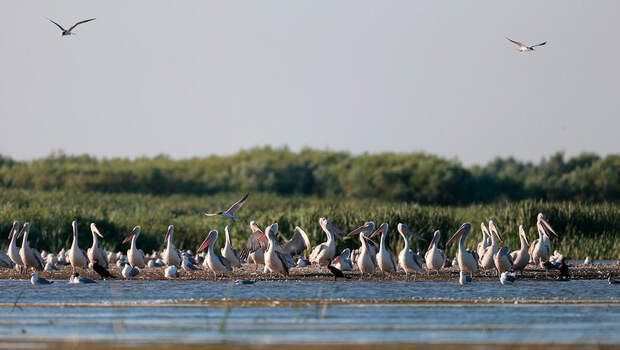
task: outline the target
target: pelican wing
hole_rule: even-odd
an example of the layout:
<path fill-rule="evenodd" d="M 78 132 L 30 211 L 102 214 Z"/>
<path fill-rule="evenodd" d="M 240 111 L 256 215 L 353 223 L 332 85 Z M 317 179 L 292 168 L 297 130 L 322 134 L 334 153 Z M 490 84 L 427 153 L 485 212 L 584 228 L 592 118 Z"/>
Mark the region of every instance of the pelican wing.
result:
<path fill-rule="evenodd" d="M 521 47 L 522 46 L 526 46 L 521 43 L 522 42 L 515 41 L 507 37 L 506 38 L 507 40 Z"/>
<path fill-rule="evenodd" d="M 275 251 L 275 253 L 278 259 L 280 260 L 285 272 L 285 275 L 288 275 L 289 271 L 289 265 L 287 262 L 286 256 L 282 253 L 279 251 Z"/>
<path fill-rule="evenodd" d="M 45 264 L 45 263 L 42 258 L 40 253 L 37 249 L 33 248 L 31 248 L 32 255 L 33 255 L 35 259 L 38 266 L 34 267 L 38 270 L 42 270 L 44 268 Z"/>
<path fill-rule="evenodd" d="M 61 25 L 54 21 L 48 18 L 48 20 L 54 24 L 64 32 L 65 31 L 66 31 Z"/>
<path fill-rule="evenodd" d="M 227 211 L 227 213 L 232 214 L 238 210 L 243 206 L 247 199 L 249 195 L 249 193 L 243 197 L 243 198 L 232 205 Z"/>
<path fill-rule="evenodd" d="M 392 270 L 394 271 L 398 271 L 398 264 L 394 255 L 390 253 L 390 258 L 392 265 Z"/>
<path fill-rule="evenodd" d="M 252 232 L 248 238 L 245 245 L 244 249 L 242 250 L 241 257 L 242 259 L 247 260 L 248 255 L 253 252 L 260 248 L 267 250 L 268 246 L 267 239 L 260 239 L 264 234 L 262 230 L 258 229 L 258 230 Z"/>
<path fill-rule="evenodd" d="M 76 27 L 81 24 L 95 20 L 97 18 L 90 18 L 92 19 L 83 20 L 76 23 L 71 27 L 70 26 L 69 31 L 73 30 Z"/>
<path fill-rule="evenodd" d="M 227 259 L 220 255 L 216 254 L 214 254 L 219 260 L 222 264 L 227 270 L 232 271 L 232 266 L 230 262 Z"/>
<path fill-rule="evenodd" d="M 280 247 L 282 252 L 294 256 L 300 255 L 307 249 L 311 248 L 310 242 L 307 235 L 300 227 L 296 227 L 293 235 L 290 240 L 285 243 Z"/>

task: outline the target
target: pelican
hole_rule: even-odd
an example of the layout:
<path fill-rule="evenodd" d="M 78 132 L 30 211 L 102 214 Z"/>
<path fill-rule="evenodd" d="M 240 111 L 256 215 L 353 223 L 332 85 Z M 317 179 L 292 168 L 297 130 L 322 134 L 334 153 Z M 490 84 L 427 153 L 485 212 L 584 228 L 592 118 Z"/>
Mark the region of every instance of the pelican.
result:
<path fill-rule="evenodd" d="M 36 285 L 44 285 L 51 284 L 54 282 L 38 276 L 36 273 L 32 273 L 31 276 L 31 284 Z"/>
<path fill-rule="evenodd" d="M 459 269 L 470 274 L 470 277 L 474 273 L 478 271 L 478 264 L 477 253 L 469 251 L 465 249 L 465 241 L 471 229 L 471 224 L 468 222 L 462 225 L 459 229 L 450 239 L 446 244 L 447 246 L 460 237 L 459 244 L 457 254 L 457 258 Z"/>
<path fill-rule="evenodd" d="M 9 234 L 10 243 L 8 248 L 7 253 L 13 263 L 21 269 L 25 266 L 24 265 L 20 256 L 20 250 L 15 243 L 18 238 L 19 232 L 19 225 L 20 225 L 18 221 L 14 221 L 12 228 Z"/>
<path fill-rule="evenodd" d="M 527 235 L 525 231 L 525 227 L 521 224 L 519 227 L 519 235 L 521 246 L 520 250 L 513 251 L 510 255 L 513 261 L 513 265 L 512 267 L 514 271 L 521 271 L 522 274 L 524 269 L 530 261 L 530 255 L 528 249 L 529 243 L 527 239 Z"/>
<path fill-rule="evenodd" d="M 359 250 L 359 253 L 357 257 L 356 262 L 361 273 L 360 279 L 365 274 L 371 275 L 375 272 L 376 264 L 372 258 L 368 242 L 369 238 L 367 238 L 365 232 L 359 232 L 359 238 L 362 245 Z"/>
<path fill-rule="evenodd" d="M 494 263 L 499 275 L 506 271 L 510 271 L 512 269 L 513 263 L 512 257 L 509 253 L 509 247 L 502 247 L 493 257 Z"/>
<path fill-rule="evenodd" d="M 440 231 L 436 230 L 434 234 L 430 244 L 428 250 L 425 255 L 425 260 L 427 268 L 431 270 L 436 270 L 439 276 L 439 270 L 444 266 L 445 260 L 445 254 L 442 250 L 438 248 L 438 244 L 440 239 Z"/>
<path fill-rule="evenodd" d="M 144 268 L 146 264 L 145 263 L 144 253 L 136 248 L 136 240 L 140 234 L 141 228 L 140 226 L 135 226 L 130 235 L 123 240 L 123 244 L 131 240 L 131 245 L 129 250 L 127 250 L 127 258 L 129 263 L 133 268 L 137 267 Z"/>
<path fill-rule="evenodd" d="M 207 248 L 208 248 L 207 253 L 205 260 L 208 266 L 214 274 L 216 279 L 218 273 L 224 274 L 233 272 L 232 267 L 229 261 L 223 257 L 215 253 L 213 249 L 213 246 L 218 237 L 218 233 L 216 230 L 212 230 L 205 239 L 200 247 L 196 252 L 200 252 Z"/>
<path fill-rule="evenodd" d="M 484 254 L 480 259 L 480 266 L 484 269 L 490 269 L 495 267 L 493 258 L 495 254 L 499 251 L 498 240 L 503 241 L 501 236 L 498 231 L 493 221 L 489 221 L 489 226 L 491 241 L 491 245 L 486 248 Z"/>
<path fill-rule="evenodd" d="M 539 213 L 537 217 L 537 229 L 539 234 L 539 238 L 532 243 L 532 251 L 531 255 L 535 263 L 539 263 L 542 261 L 548 261 L 550 256 L 551 248 L 551 244 L 549 234 L 549 232 L 553 233 L 556 236 L 558 236 L 556 232 L 553 230 L 543 214 Z"/>
<path fill-rule="evenodd" d="M 275 272 L 287 276 L 288 274 L 288 265 L 283 255 L 277 248 L 277 243 L 275 239 L 278 229 L 278 225 L 279 224 L 275 223 L 266 228 L 265 236 L 268 240 L 268 248 L 264 255 L 265 265 L 271 272 Z"/>
<path fill-rule="evenodd" d="M 516 278 L 516 274 L 512 272 L 506 271 L 500 274 L 500 283 L 503 285 L 509 284 L 513 284 L 515 282 Z"/>
<path fill-rule="evenodd" d="M 243 198 L 235 203 L 227 210 L 223 212 L 222 211 L 215 213 L 205 213 L 206 216 L 221 216 L 227 218 L 228 218 L 234 221 L 238 221 L 240 219 L 233 214 L 243 206 L 247 199 L 249 194 L 246 194 Z"/>
<path fill-rule="evenodd" d="M 30 223 L 25 223 L 18 237 L 23 235 L 23 239 L 22 244 L 20 251 L 20 256 L 23 263 L 26 269 L 30 268 L 34 268 L 36 270 L 42 270 L 45 265 L 39 253 L 36 249 L 29 247 L 27 240 L 30 228 Z"/>
<path fill-rule="evenodd" d="M 68 252 L 70 262 L 74 271 L 77 268 L 87 268 L 89 259 L 82 249 L 79 248 L 78 243 L 78 224 L 76 220 L 72 221 L 73 239 L 72 243 L 71 248 Z"/>
<path fill-rule="evenodd" d="M 169 224 L 165 238 L 166 244 L 166 248 L 163 252 L 163 262 L 168 266 L 172 265 L 178 267 L 182 264 L 182 260 L 181 256 L 178 251 L 174 246 L 173 243 L 173 238 L 174 226 Z"/>
<path fill-rule="evenodd" d="M 265 234 L 255 221 L 251 221 L 250 225 L 252 232 L 241 255 L 242 260 L 251 257 L 248 259 L 256 264 L 264 264 L 264 255 L 268 247 L 268 241 Z M 311 247 L 307 234 L 299 227 L 296 227 L 290 240 L 281 245 L 275 240 L 275 249 L 281 253 L 287 263 L 288 267 L 293 267 L 296 265 L 293 256 L 299 255 Z"/>
<path fill-rule="evenodd" d="M 486 249 L 491 243 L 491 239 L 490 236 L 491 236 L 484 223 L 483 221 L 481 224 L 481 229 L 482 235 L 483 237 L 481 242 L 479 242 L 477 248 L 477 252 L 479 257 L 483 257 Z"/>
<path fill-rule="evenodd" d="M 534 51 L 534 47 L 541 46 L 545 45 L 547 43 L 546 41 L 535 45 L 529 46 L 523 44 L 523 43 L 516 41 L 513 40 L 507 37 L 506 38 L 507 40 L 519 46 L 519 51 L 521 52 Z"/>
<path fill-rule="evenodd" d="M 229 228 L 228 224 L 225 228 L 225 246 L 221 250 L 221 255 L 229 261 L 233 267 L 241 267 L 241 262 L 239 257 L 239 253 L 232 247 L 232 243 L 230 237 Z"/>
<path fill-rule="evenodd" d="M 179 273 L 177 267 L 174 265 L 169 265 L 165 270 L 165 277 L 168 278 L 177 278 L 179 277 Z"/>
<path fill-rule="evenodd" d="M 342 251 L 340 255 L 336 257 L 332 263 L 334 267 L 338 268 L 341 271 L 350 271 L 353 269 L 352 262 L 350 258 L 351 252 L 349 248 L 346 248 L 346 249 Z"/>
<path fill-rule="evenodd" d="M 93 18 L 85 20 L 80 21 L 76 23 L 68 29 L 68 30 L 62 27 L 61 25 L 54 21 L 48 18 L 48 20 L 57 26 L 58 26 L 61 31 L 61 36 L 65 36 L 76 35 L 72 31 L 74 28 L 81 24 L 89 22 L 94 20 L 97 18 Z"/>
<path fill-rule="evenodd" d="M 15 265 L 9 256 L 5 253 L 1 251 L 0 252 L 0 267 L 4 267 L 11 268 L 15 266 Z"/>
<path fill-rule="evenodd" d="M 268 241 L 264 239 L 265 237 L 264 233 L 257 223 L 255 221 L 251 221 L 250 224 L 251 233 L 246 242 L 244 249 L 243 249 L 240 257 L 244 260 L 247 260 L 251 253 L 255 252 L 259 249 L 266 250 L 268 245 Z"/>
<path fill-rule="evenodd" d="M 374 230 L 375 226 L 374 222 L 370 221 L 365 223 L 364 225 L 359 227 L 346 235 L 349 236 L 357 235 L 361 232 L 365 233 L 364 234 L 366 238 L 370 237 Z M 369 254 L 372 261 L 376 267 L 376 255 L 378 250 L 376 244 L 372 240 L 368 239 L 366 241 Z M 361 246 L 360 248 L 352 251 L 351 255 L 351 259 L 353 263 L 357 264 L 357 259 L 361 252 Z"/>
<path fill-rule="evenodd" d="M 377 264 L 382 273 L 391 273 L 396 272 L 398 267 L 397 262 L 395 256 L 391 252 L 386 249 L 385 244 L 386 246 L 385 240 L 388 233 L 388 223 L 384 223 L 380 225 L 378 230 L 373 233 L 370 237 L 371 238 L 381 233 L 379 251 L 376 255 Z"/>
<path fill-rule="evenodd" d="M 423 239 L 417 233 L 410 229 L 403 223 L 399 223 L 397 226 L 397 229 L 404 241 L 404 248 L 400 252 L 398 256 L 398 263 L 401 269 L 405 271 L 406 276 L 406 280 L 408 280 L 408 273 L 414 273 L 417 275 L 418 271 L 422 270 L 422 260 L 420 259 L 418 254 L 414 254 L 409 247 L 409 236 L 413 237 L 417 239 Z M 415 275 L 414 278 L 415 281 Z"/>
<path fill-rule="evenodd" d="M 323 266 L 328 265 L 332 259 L 336 256 L 336 245 L 335 238 L 342 239 L 342 231 L 335 226 L 328 220 L 325 218 L 320 218 L 319 223 L 321 227 L 327 236 L 327 241 L 316 246 L 312 251 L 310 255 L 309 259 L 312 264 L 317 264 Z"/>
<path fill-rule="evenodd" d="M 87 253 L 89 261 L 94 265 L 97 264 L 107 270 L 109 263 L 106 253 L 104 249 L 98 247 L 98 240 L 97 236 L 102 238 L 104 237 L 93 222 L 90 226 L 93 238 L 93 242 L 92 247 L 87 249 Z"/>

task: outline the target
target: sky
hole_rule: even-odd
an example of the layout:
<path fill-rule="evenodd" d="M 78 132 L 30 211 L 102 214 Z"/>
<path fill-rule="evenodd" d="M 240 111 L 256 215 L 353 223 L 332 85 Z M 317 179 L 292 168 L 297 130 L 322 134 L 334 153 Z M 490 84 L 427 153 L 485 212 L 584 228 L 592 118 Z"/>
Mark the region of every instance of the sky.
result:
<path fill-rule="evenodd" d="M 361 153 L 422 151 L 462 161 L 465 165 L 483 164 L 497 156 L 535 161 L 561 150 L 569 156 L 587 151 L 603 155 L 619 153 L 620 69 L 620 1 L 187 1 L 44 1 L 0 1 L 0 126 L 0 154 L 21 160 L 39 158 L 59 149 L 68 154 L 89 154 L 101 157 L 136 157 L 166 154 L 174 158 L 229 154 L 256 146 L 287 146 L 294 151 L 304 147 Z M 76 27 L 76 35 L 64 38 L 47 17 L 67 26 L 79 20 L 93 17 L 97 20 Z M 533 52 L 521 53 L 505 37 L 528 43 L 549 42 Z"/>

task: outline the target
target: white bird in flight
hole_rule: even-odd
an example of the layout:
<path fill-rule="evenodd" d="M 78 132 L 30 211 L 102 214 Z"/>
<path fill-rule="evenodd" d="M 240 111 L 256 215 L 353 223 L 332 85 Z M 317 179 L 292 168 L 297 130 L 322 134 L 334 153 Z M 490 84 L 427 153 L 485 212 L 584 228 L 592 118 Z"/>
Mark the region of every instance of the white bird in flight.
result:
<path fill-rule="evenodd" d="M 223 212 L 222 211 L 215 213 L 205 213 L 206 216 L 222 216 L 230 219 L 234 221 L 238 221 L 240 219 L 235 216 L 234 215 L 235 212 L 241 208 L 247 199 L 249 194 L 246 194 L 243 198 L 232 205 L 227 211 Z"/>
<path fill-rule="evenodd" d="M 61 25 L 54 21 L 48 18 L 49 22 L 50 21 L 60 28 L 61 32 L 62 30 L 61 36 L 67 36 L 76 34 L 72 32 L 73 29 L 79 25 L 87 22 L 95 20 L 97 18 L 93 18 L 85 20 L 80 21 L 76 23 L 68 29 L 68 30 L 62 27 Z"/>
<path fill-rule="evenodd" d="M 530 51 L 534 51 L 534 47 L 541 46 L 545 45 L 547 43 L 546 41 L 535 45 L 529 46 L 527 46 L 520 42 L 516 41 L 513 40 L 507 37 L 506 38 L 506 39 L 515 44 L 519 46 L 519 51 L 522 52 Z"/>

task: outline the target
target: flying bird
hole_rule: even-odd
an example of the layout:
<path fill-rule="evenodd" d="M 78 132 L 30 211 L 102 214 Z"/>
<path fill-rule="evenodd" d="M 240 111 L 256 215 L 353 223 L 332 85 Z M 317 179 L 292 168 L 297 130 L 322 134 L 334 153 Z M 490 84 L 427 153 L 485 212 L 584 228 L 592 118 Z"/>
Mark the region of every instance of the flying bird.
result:
<path fill-rule="evenodd" d="M 534 51 L 534 47 L 541 46 L 545 45 L 547 43 L 546 41 L 535 45 L 529 46 L 523 44 L 523 43 L 516 41 L 513 40 L 507 37 L 506 38 L 506 39 L 515 44 L 519 46 L 519 51 L 522 52 L 530 51 Z"/>
<path fill-rule="evenodd" d="M 63 36 L 76 35 L 72 31 L 74 28 L 81 24 L 89 22 L 94 20 L 97 18 L 93 18 L 85 20 L 80 21 L 76 23 L 67 30 L 68 29 L 66 29 L 56 22 L 48 18 L 49 22 L 50 21 L 60 28 L 61 32 L 61 36 Z"/>
<path fill-rule="evenodd" d="M 238 221 L 239 219 L 238 217 L 234 216 L 234 213 L 241 208 L 246 201 L 248 197 L 249 194 L 246 194 L 242 199 L 232 205 L 227 211 L 223 212 L 222 211 L 215 213 L 205 213 L 206 216 L 222 216 L 230 219 L 234 221 Z"/>

